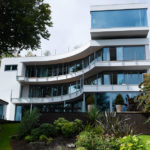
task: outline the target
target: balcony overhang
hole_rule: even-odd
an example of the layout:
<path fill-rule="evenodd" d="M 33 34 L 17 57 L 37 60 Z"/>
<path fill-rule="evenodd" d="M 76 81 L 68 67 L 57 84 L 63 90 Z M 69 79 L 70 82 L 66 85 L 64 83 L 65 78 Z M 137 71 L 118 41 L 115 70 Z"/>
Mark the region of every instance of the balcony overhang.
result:
<path fill-rule="evenodd" d="M 107 38 L 105 39 L 110 38 L 108 39 L 113 38 L 143 38 L 147 37 L 149 31 L 149 27 L 131 27 L 133 28 L 129 27 L 131 28 L 119 28 L 103 29 L 91 29 L 91 37 L 93 40 L 98 39 Z"/>

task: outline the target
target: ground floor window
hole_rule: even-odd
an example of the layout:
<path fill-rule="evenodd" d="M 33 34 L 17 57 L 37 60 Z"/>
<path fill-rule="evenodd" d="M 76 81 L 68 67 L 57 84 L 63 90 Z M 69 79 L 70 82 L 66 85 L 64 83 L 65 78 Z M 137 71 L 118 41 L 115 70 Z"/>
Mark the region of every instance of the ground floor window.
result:
<path fill-rule="evenodd" d="M 116 111 L 116 110 L 115 106 L 114 101 L 118 94 L 121 94 L 124 100 L 124 103 L 122 111 L 127 111 L 129 106 L 128 99 L 128 98 L 132 99 L 136 96 L 139 95 L 139 92 L 100 92 L 98 93 L 87 93 L 86 96 L 87 111 L 88 109 L 88 105 L 93 105 L 97 106 L 100 111 L 112 111 L 110 112 Z"/>
<path fill-rule="evenodd" d="M 0 119 L 3 119 L 3 105 L 0 105 Z"/>

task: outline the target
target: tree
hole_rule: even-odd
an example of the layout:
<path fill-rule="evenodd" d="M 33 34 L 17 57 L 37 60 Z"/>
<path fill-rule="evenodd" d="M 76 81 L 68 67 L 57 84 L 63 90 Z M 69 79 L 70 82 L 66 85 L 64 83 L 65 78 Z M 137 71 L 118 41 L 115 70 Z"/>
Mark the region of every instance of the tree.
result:
<path fill-rule="evenodd" d="M 37 55 L 35 55 L 30 51 L 28 51 L 28 54 L 27 52 L 26 57 L 33 57 Z"/>
<path fill-rule="evenodd" d="M 27 50 L 29 49 L 34 50 L 40 48 L 41 38 L 41 37 L 45 39 L 49 39 L 50 35 L 47 28 L 52 26 L 50 5 L 46 3 L 44 3 L 44 0 L 1 0 L 0 5 L 0 55 L 14 50 L 20 51 L 24 49 Z"/>
<path fill-rule="evenodd" d="M 144 112 L 146 112 L 150 113 L 150 74 L 144 74 L 144 80 L 139 86 L 140 90 L 142 93 L 138 96 L 137 97 L 139 103 L 139 107 L 143 106 L 142 107 Z M 150 118 L 149 117 L 148 122 L 150 122 Z"/>

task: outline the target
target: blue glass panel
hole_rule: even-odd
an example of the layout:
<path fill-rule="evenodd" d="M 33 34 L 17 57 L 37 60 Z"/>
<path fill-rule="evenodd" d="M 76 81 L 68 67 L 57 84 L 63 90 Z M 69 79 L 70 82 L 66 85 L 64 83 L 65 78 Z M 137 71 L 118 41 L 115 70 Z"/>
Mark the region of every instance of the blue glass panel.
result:
<path fill-rule="evenodd" d="M 118 47 L 116 48 L 117 52 L 117 60 L 123 60 L 123 47 Z"/>
<path fill-rule="evenodd" d="M 91 12 L 92 21 L 91 26 L 93 29 L 100 28 L 108 28 L 125 27 L 136 27 L 147 26 L 147 9 L 135 9 L 131 10 L 132 9 L 128 10 L 121 10 L 103 11 L 95 11 Z"/>
<path fill-rule="evenodd" d="M 110 59 L 109 48 L 104 48 L 103 51 L 103 60 L 105 61 L 109 61 Z"/>
<path fill-rule="evenodd" d="M 124 74 L 117 74 L 117 84 L 120 85 L 124 84 Z"/>
<path fill-rule="evenodd" d="M 16 114 L 15 119 L 16 121 L 20 121 L 21 120 L 22 110 L 22 106 L 16 106 Z"/>
<path fill-rule="evenodd" d="M 104 85 L 110 85 L 110 75 L 108 74 L 104 74 Z"/>

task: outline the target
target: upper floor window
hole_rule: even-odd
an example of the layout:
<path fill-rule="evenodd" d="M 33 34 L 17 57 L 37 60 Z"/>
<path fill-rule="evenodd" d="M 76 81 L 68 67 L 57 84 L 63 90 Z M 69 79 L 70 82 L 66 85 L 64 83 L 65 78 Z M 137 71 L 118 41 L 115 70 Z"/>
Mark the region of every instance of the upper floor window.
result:
<path fill-rule="evenodd" d="M 128 10 L 118 10 L 100 11 L 95 11 L 91 12 L 92 21 L 91 25 L 92 29 L 103 28 L 109 28 L 126 27 L 137 27 L 148 26 L 147 23 L 147 9 L 130 9 Z"/>
<path fill-rule="evenodd" d="M 5 71 L 13 71 L 17 70 L 17 65 L 5 65 Z"/>

